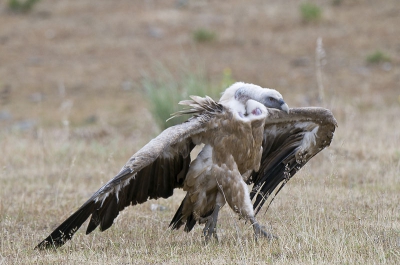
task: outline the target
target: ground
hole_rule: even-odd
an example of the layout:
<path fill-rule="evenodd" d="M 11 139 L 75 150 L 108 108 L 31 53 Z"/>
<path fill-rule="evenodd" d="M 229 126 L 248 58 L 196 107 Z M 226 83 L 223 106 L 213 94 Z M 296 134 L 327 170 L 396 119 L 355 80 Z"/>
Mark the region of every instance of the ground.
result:
<path fill-rule="evenodd" d="M 400 263 L 400 37 L 400 6 L 397 0 L 377 1 L 360 0 L 312 1 L 322 9 L 320 20 L 305 22 L 298 8 L 303 1 L 156 1 L 105 1 L 39 1 L 28 14 L 11 12 L 5 0 L 0 3 L 0 202 L 0 264 L 171 264 L 266 264 L 396 264 Z M 219 83 L 227 70 L 234 80 L 249 82 L 279 90 L 290 107 L 319 106 L 331 109 L 339 124 L 332 145 L 310 161 L 284 188 L 267 212 L 259 215 L 258 220 L 280 238 L 277 242 L 254 242 L 251 228 L 225 207 L 221 213 L 219 231 L 220 244 L 203 245 L 200 225 L 189 234 L 179 231 L 170 232 L 167 227 L 184 194 L 178 190 L 171 199 L 154 201 L 124 210 L 109 230 L 85 236 L 83 229 L 68 243 L 58 251 L 37 252 L 33 247 L 116 173 L 131 155 L 159 132 L 147 107 L 148 103 L 141 82 L 144 76 L 160 76 L 160 66 L 177 77 L 183 72 L 201 69 L 212 82 Z M 204 42 L 195 41 L 194 32 L 200 29 L 215 33 L 215 38 Z M 385 54 L 383 61 L 368 59 L 378 50 Z M 164 206 L 163 210 L 151 210 L 151 203 Z M 323 45 L 316 45 L 319 37 Z"/>

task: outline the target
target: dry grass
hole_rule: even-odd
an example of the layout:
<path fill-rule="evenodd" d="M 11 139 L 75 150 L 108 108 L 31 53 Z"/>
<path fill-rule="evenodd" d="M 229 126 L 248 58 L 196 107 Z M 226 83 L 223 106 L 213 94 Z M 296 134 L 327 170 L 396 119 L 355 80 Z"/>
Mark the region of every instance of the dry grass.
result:
<path fill-rule="evenodd" d="M 168 208 L 164 211 L 151 211 L 149 203 L 125 210 L 111 229 L 103 233 L 95 232 L 89 236 L 84 236 L 84 229 L 77 234 L 72 241 L 58 251 L 38 252 L 32 248 L 115 173 L 122 163 L 133 151 L 126 143 L 127 138 L 113 133 L 102 138 L 91 140 L 77 136 L 68 139 L 65 131 L 46 130 L 35 134 L 3 134 L 0 142 L 3 155 L 0 161 L 3 166 L 0 176 L 2 185 L 0 211 L 0 224 L 2 239 L 0 247 L 2 258 L 7 263 L 19 264 L 42 263 L 75 263 L 86 262 L 93 263 L 174 264 L 182 260 L 187 264 L 229 264 L 233 263 L 262 264 L 267 261 L 279 264 L 365 263 L 394 264 L 400 259 L 400 211 L 398 202 L 400 198 L 400 182 L 398 176 L 400 168 L 400 156 L 398 146 L 400 126 L 391 124 L 399 111 L 395 108 L 387 111 L 387 118 L 379 120 L 377 113 L 370 113 L 363 118 L 375 119 L 374 125 L 350 121 L 342 123 L 335 137 L 333 146 L 319 155 L 291 181 L 274 202 L 267 214 L 260 214 L 258 219 L 279 235 L 279 241 L 271 243 L 263 242 L 255 243 L 252 238 L 252 229 L 241 221 L 227 208 L 222 212 L 219 227 L 220 243 L 203 246 L 200 226 L 193 233 L 173 232 L 166 229 L 183 196 L 179 190 L 173 198 L 155 202 Z M 375 139 L 376 127 L 393 127 L 381 138 Z M 355 132 L 348 136 L 347 131 Z M 370 153 L 369 148 L 376 150 Z"/>
<path fill-rule="evenodd" d="M 329 0 L 320 4 L 324 15 L 318 24 L 304 25 L 298 12 L 298 1 L 256 1 L 252 3 L 237 1 L 228 4 L 223 1 L 189 1 L 179 8 L 176 1 L 143 1 L 134 6 L 131 1 L 72 1 L 41 0 L 28 15 L 8 14 L 4 6 L 0 6 L 0 151 L 0 264 L 190 264 L 400 264 L 400 89 L 399 16 L 398 0 L 387 0 L 384 6 L 378 1 L 342 1 L 339 6 L 333 6 Z M 181 59 L 193 66 L 199 62 L 206 65 L 207 76 L 218 81 L 224 68 L 232 69 L 233 78 L 279 89 L 290 106 L 318 105 L 318 89 L 314 59 L 317 37 L 322 37 L 327 63 L 320 69 L 324 90 L 324 106 L 331 108 L 339 123 L 332 145 L 316 157 L 290 181 L 278 196 L 267 213 L 258 215 L 259 220 L 281 238 L 273 243 L 253 241 L 251 228 L 239 220 L 226 206 L 221 213 L 219 228 L 220 244 L 203 245 L 200 225 L 191 233 L 169 231 L 167 227 L 184 194 L 179 191 L 170 199 L 157 201 L 126 209 L 108 231 L 85 236 L 82 228 L 69 243 L 57 251 L 36 251 L 32 248 L 47 235 L 117 171 L 131 155 L 158 132 L 143 100 L 143 89 L 139 86 L 142 70 L 151 71 L 153 63 L 161 62 L 173 72 L 179 70 Z M 365 57 L 373 50 L 383 50 L 392 56 L 389 64 L 367 65 Z M 191 33 L 199 28 L 211 28 L 219 37 L 212 42 L 196 43 Z M 150 211 L 150 203 L 156 203 L 168 207 L 163 211 Z M 33 121 L 34 126 L 22 132 L 20 121 Z"/>

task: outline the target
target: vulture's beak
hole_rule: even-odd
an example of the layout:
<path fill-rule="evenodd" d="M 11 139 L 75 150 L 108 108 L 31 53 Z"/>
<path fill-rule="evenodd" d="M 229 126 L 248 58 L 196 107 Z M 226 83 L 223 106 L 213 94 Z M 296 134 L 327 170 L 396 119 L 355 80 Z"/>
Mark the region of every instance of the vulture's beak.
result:
<path fill-rule="evenodd" d="M 289 106 L 285 103 L 283 99 L 280 99 L 279 102 L 281 105 L 280 104 L 280 109 L 284 111 L 288 114 L 289 114 Z"/>

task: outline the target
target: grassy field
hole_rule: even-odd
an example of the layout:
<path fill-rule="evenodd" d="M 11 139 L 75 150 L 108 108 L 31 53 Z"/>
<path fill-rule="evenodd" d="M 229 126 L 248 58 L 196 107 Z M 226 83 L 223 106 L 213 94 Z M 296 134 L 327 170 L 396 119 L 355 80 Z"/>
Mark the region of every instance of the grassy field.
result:
<path fill-rule="evenodd" d="M 400 6 L 397 0 L 377 1 L 348 0 L 336 1 L 311 1 L 321 9 L 319 18 L 304 20 L 299 1 L 136 1 L 59 1 L 41 0 L 27 13 L 10 12 L 6 0 L 0 3 L 0 264 L 187 264 L 400 264 L 400 31 Z M 143 77 L 160 80 L 159 65 L 177 79 L 184 73 L 202 70 L 209 81 L 219 87 L 228 71 L 231 79 L 278 89 L 291 107 L 322 106 L 332 110 L 339 124 L 332 145 L 310 161 L 286 186 L 272 204 L 268 212 L 258 214 L 258 220 L 280 238 L 270 243 L 265 241 L 254 242 L 251 228 L 226 207 L 220 212 L 219 243 L 203 244 L 200 225 L 190 233 L 168 230 L 168 225 L 184 195 L 179 189 L 170 199 L 153 201 L 124 210 L 110 229 L 103 233 L 96 231 L 87 237 L 81 228 L 72 240 L 57 251 L 35 251 L 34 247 L 116 173 L 132 154 L 160 132 L 150 111 L 143 84 Z M 322 50 L 316 54 L 318 37 L 322 39 Z M 152 204 L 164 206 L 163 210 L 152 210 Z"/>

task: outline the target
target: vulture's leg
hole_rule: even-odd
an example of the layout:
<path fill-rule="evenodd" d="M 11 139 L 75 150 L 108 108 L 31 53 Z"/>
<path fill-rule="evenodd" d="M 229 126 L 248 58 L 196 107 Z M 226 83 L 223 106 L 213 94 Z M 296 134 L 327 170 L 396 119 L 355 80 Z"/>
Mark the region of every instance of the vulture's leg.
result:
<path fill-rule="evenodd" d="M 200 218 L 199 223 L 200 224 L 205 223 L 205 226 L 203 230 L 203 234 L 205 238 L 206 243 L 209 242 L 209 241 L 212 237 L 218 240 L 218 238 L 216 232 L 216 226 L 218 218 L 220 207 L 217 205 L 214 210 L 210 216 L 204 218 Z"/>
<path fill-rule="evenodd" d="M 252 203 L 251 202 L 249 193 L 248 188 L 242 177 L 239 172 L 231 171 L 231 174 L 226 174 L 224 178 L 219 178 L 219 187 L 222 193 L 223 192 L 230 207 L 242 217 L 251 222 L 255 235 L 256 239 L 260 237 L 265 237 L 269 240 L 277 237 L 263 230 L 258 222 L 256 221 Z"/>
<path fill-rule="evenodd" d="M 215 238 L 218 242 L 218 239 L 216 231 L 216 226 L 218 219 L 219 210 L 222 208 L 225 203 L 225 200 L 222 193 L 218 192 L 216 199 L 216 202 L 215 207 L 212 213 L 212 214 L 207 217 L 199 219 L 199 224 L 205 223 L 205 226 L 203 230 L 203 234 L 205 238 L 206 243 L 208 243 L 210 239 Z"/>

